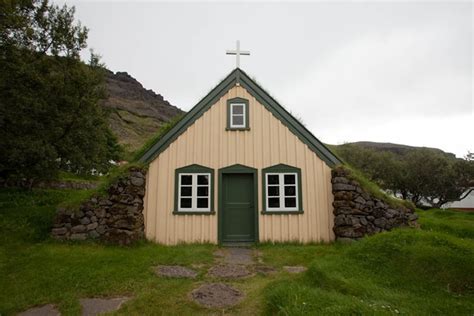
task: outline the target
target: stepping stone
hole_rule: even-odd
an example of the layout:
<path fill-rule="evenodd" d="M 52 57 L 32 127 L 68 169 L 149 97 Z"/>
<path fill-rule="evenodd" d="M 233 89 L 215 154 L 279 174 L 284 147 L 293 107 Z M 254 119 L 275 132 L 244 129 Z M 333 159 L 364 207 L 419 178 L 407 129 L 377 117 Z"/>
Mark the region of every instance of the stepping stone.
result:
<path fill-rule="evenodd" d="M 238 264 L 249 265 L 254 264 L 253 252 L 251 249 L 245 248 L 233 247 L 227 249 L 227 254 L 224 259 L 226 263 L 233 264 Z"/>
<path fill-rule="evenodd" d="M 208 275 L 214 277 L 231 279 L 240 278 L 246 277 L 251 275 L 250 271 L 244 266 L 240 265 L 232 265 L 226 264 L 228 265 L 219 265 L 211 267 L 208 272 Z"/>
<path fill-rule="evenodd" d="M 155 273 L 161 276 L 169 277 L 174 278 L 190 278 L 194 279 L 198 274 L 197 272 L 191 269 L 182 266 L 178 266 L 177 265 L 173 266 L 157 266 L 155 269 Z"/>
<path fill-rule="evenodd" d="M 43 306 L 32 308 L 18 314 L 18 316 L 57 316 L 61 315 L 60 313 L 53 304 L 48 304 Z"/>
<path fill-rule="evenodd" d="M 228 284 L 220 283 L 211 283 L 209 284 L 205 284 L 198 288 L 192 291 L 190 294 L 191 299 L 200 305 L 209 308 L 224 308 L 233 306 L 239 303 L 244 297 L 244 293 L 239 290 L 234 288 Z"/>
<path fill-rule="evenodd" d="M 266 275 L 270 275 L 274 274 L 278 272 L 276 268 L 269 266 L 263 265 L 259 265 L 255 267 L 255 271 L 260 274 Z"/>
<path fill-rule="evenodd" d="M 226 253 L 225 249 L 219 249 L 215 251 L 214 251 L 213 255 L 216 257 L 220 257 L 222 258 L 226 256 L 227 255 L 227 251 Z"/>
<path fill-rule="evenodd" d="M 93 316 L 98 315 L 104 313 L 115 311 L 120 309 L 121 305 L 131 299 L 128 297 L 119 297 L 121 298 L 104 299 L 92 298 L 80 299 L 80 303 L 82 307 L 82 316 Z"/>
<path fill-rule="evenodd" d="M 283 268 L 288 272 L 293 274 L 305 272 L 307 269 L 306 267 L 302 266 L 284 266 Z"/>

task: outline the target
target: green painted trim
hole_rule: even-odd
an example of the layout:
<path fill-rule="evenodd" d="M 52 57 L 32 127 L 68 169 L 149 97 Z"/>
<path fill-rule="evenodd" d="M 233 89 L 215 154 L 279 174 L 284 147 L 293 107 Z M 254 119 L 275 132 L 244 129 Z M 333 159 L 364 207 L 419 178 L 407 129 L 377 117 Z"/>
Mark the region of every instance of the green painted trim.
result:
<path fill-rule="evenodd" d="M 223 192 L 222 187 L 224 174 L 248 173 L 253 174 L 254 197 L 255 229 L 255 239 L 254 243 L 259 243 L 259 234 L 258 209 L 258 171 L 257 169 L 239 164 L 235 164 L 227 167 L 222 168 L 218 170 L 218 207 L 219 213 L 223 210 Z M 218 213 L 218 244 L 223 246 L 222 239 L 222 229 L 223 223 L 222 218 Z"/>
<path fill-rule="evenodd" d="M 215 211 L 209 212 L 197 212 L 179 211 L 173 211 L 172 214 L 175 215 L 215 215 L 216 213 Z"/>
<path fill-rule="evenodd" d="M 249 101 L 246 99 L 238 97 L 227 100 L 227 121 L 226 130 L 231 130 L 229 131 L 238 130 L 243 131 L 250 130 L 249 117 Z M 245 127 L 233 128 L 231 126 L 231 112 L 230 108 L 232 103 L 243 103 L 245 106 Z"/>
<path fill-rule="evenodd" d="M 278 164 L 273 166 L 262 169 L 262 204 L 263 210 L 262 208 L 261 214 L 278 214 L 282 215 L 289 214 L 303 214 L 303 198 L 302 200 L 303 193 L 302 180 L 301 169 L 299 168 L 283 164 Z M 298 177 L 298 210 L 292 211 L 267 211 L 266 206 L 266 173 L 297 173 Z"/>
<path fill-rule="evenodd" d="M 329 166 L 332 167 L 338 164 L 342 164 L 342 161 L 335 155 L 307 129 L 286 110 L 263 89 L 248 76 L 245 72 L 238 68 L 236 68 L 181 119 L 180 121 L 140 158 L 140 162 L 150 162 L 164 150 L 196 120 L 223 96 L 229 90 L 238 83 L 248 91 L 260 103 L 287 127 L 304 143 Z"/>
<path fill-rule="evenodd" d="M 215 184 L 214 169 L 203 166 L 197 164 L 194 164 L 175 169 L 175 177 L 174 206 L 172 214 L 177 215 L 210 215 L 215 214 L 214 205 L 214 198 Z M 178 196 L 179 184 L 178 177 L 180 173 L 210 173 L 211 177 L 211 182 L 209 190 L 210 190 L 210 212 L 203 211 L 203 212 L 198 211 L 194 212 L 188 211 L 178 211 Z"/>
<path fill-rule="evenodd" d="M 302 214 L 305 212 L 301 211 L 261 211 L 261 214 L 266 215 L 295 215 Z"/>

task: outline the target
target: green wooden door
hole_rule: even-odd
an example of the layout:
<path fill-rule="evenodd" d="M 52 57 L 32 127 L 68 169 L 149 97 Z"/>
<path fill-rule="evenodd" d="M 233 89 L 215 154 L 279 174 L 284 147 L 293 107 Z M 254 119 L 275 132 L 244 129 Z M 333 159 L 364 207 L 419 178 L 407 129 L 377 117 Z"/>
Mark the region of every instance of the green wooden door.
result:
<path fill-rule="evenodd" d="M 236 173 L 229 174 L 223 174 L 222 192 L 223 204 L 223 208 L 221 213 L 222 219 L 221 234 L 223 243 L 255 242 L 255 216 L 254 193 L 254 187 L 253 174 L 246 173 L 242 174 Z"/>

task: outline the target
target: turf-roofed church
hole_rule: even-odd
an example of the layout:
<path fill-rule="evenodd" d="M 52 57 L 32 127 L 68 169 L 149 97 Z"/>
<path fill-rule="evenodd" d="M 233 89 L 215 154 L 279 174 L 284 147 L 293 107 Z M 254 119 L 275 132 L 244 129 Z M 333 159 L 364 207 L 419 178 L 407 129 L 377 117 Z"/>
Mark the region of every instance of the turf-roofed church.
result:
<path fill-rule="evenodd" d="M 269 241 L 274 242 L 286 241 L 315 242 L 334 240 L 333 225 L 333 197 L 331 183 L 331 168 L 340 162 L 336 156 L 242 70 L 237 67 L 192 109 L 166 134 L 144 154 L 141 161 L 149 163 L 144 210 L 146 238 L 164 244 L 176 244 L 182 242 L 207 242 L 224 244 L 240 244 Z"/>

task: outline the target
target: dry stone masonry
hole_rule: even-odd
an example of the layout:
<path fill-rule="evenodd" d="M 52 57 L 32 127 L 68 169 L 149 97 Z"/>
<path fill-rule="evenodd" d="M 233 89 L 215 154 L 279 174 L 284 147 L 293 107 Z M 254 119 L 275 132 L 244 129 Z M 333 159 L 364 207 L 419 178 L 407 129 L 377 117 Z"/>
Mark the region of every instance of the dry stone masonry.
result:
<path fill-rule="evenodd" d="M 410 226 L 416 226 L 417 214 L 412 210 L 402 206 L 395 207 L 391 206 L 386 202 L 372 196 L 365 190 L 361 186 L 357 181 L 351 179 L 349 170 L 341 167 L 338 167 L 332 170 L 332 187 L 334 196 L 334 200 L 333 204 L 334 208 L 335 221 L 333 229 L 338 240 L 356 240 L 361 238 L 366 235 L 371 235 L 380 232 L 390 230 L 395 227 Z"/>
<path fill-rule="evenodd" d="M 109 187 L 105 196 L 95 196 L 84 202 L 76 209 L 70 209 L 64 208 L 59 210 L 57 214 L 53 225 L 52 234 L 54 238 L 66 240 L 74 240 L 97 239 L 119 244 L 126 245 L 131 243 L 144 237 L 143 198 L 145 194 L 145 171 L 139 168 L 131 167 L 126 174 L 117 180 L 114 184 Z"/>

